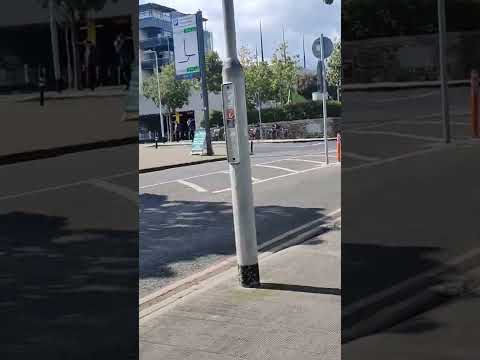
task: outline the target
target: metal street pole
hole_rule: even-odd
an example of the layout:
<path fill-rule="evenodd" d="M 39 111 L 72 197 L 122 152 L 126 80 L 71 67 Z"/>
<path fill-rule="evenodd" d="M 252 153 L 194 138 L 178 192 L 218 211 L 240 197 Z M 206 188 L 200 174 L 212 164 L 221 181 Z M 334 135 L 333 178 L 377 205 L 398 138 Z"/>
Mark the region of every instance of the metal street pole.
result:
<path fill-rule="evenodd" d="M 445 9 L 445 0 L 437 0 L 438 14 L 439 40 L 439 52 L 440 74 L 441 87 L 442 107 L 442 112 L 443 126 L 445 142 L 448 143 L 451 141 L 450 128 L 449 109 L 448 88 L 447 56 L 446 42 L 447 40 L 446 26 Z"/>
<path fill-rule="evenodd" d="M 150 50 L 152 51 L 148 51 L 148 53 L 153 53 L 155 57 L 156 72 L 157 84 L 157 88 L 159 100 L 159 106 L 160 124 L 162 139 L 162 143 L 165 136 L 164 131 L 164 124 L 162 110 L 161 94 L 160 89 L 159 73 L 158 60 L 157 54 L 155 50 Z"/>
<path fill-rule="evenodd" d="M 197 20 L 197 25 L 198 29 L 197 33 L 198 37 L 199 61 L 201 78 L 201 83 L 203 103 L 204 120 L 204 124 L 206 135 L 206 139 L 207 155 L 214 155 L 213 149 L 211 141 L 211 137 L 209 119 L 209 104 L 207 83 L 206 74 L 205 48 L 204 41 L 203 20 L 203 16 L 201 11 L 196 12 Z"/>
<path fill-rule="evenodd" d="M 240 285 L 244 287 L 260 287 L 258 260 L 255 215 L 254 211 L 248 136 L 248 131 L 244 73 L 237 54 L 234 8 L 233 0 L 222 0 L 223 6 L 224 26 L 226 50 L 226 56 L 223 66 L 223 81 L 224 119 L 226 132 L 227 150 L 230 171 L 236 250 Z"/>
<path fill-rule="evenodd" d="M 55 15 L 56 11 L 55 5 L 53 0 L 49 0 L 49 21 L 51 38 L 52 52 L 53 56 L 54 74 L 56 91 L 61 92 L 61 81 L 59 53 L 58 39 L 57 24 Z"/>
<path fill-rule="evenodd" d="M 262 120 L 262 103 L 260 97 L 260 95 L 258 95 L 258 106 L 259 124 L 259 131 L 260 139 L 264 140 L 263 139 Z"/>
<path fill-rule="evenodd" d="M 328 149 L 327 125 L 327 112 L 326 97 L 328 93 L 326 86 L 326 78 L 325 80 L 326 75 L 324 57 L 324 41 L 323 34 L 321 34 L 321 59 L 320 59 L 322 66 L 322 90 L 323 94 L 322 98 L 323 106 L 323 121 L 324 143 L 324 147 L 326 162 L 326 164 L 329 164 Z"/>

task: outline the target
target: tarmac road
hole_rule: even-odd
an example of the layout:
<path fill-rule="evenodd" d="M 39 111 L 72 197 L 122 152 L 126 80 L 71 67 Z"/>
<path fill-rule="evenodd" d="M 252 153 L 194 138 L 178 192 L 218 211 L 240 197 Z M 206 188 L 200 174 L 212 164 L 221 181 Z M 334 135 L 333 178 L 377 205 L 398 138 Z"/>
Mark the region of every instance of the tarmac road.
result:
<path fill-rule="evenodd" d="M 228 165 L 225 161 L 167 170 L 140 175 L 140 297 L 144 296 L 164 286 L 201 270 L 235 253 L 230 185 Z M 340 208 L 340 167 L 335 158 L 335 141 L 330 141 L 330 166 L 325 166 L 322 142 L 295 144 L 256 144 L 254 150 L 255 155 L 251 157 L 258 244 L 263 243 Z"/>

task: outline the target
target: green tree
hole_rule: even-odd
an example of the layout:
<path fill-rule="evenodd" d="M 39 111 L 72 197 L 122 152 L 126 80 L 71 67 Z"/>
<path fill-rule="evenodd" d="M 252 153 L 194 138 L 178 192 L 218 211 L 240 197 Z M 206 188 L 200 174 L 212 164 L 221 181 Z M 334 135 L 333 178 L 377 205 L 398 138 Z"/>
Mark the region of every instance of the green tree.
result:
<path fill-rule="evenodd" d="M 283 43 L 275 50 L 271 64 L 272 74 L 272 91 L 274 99 L 283 106 L 284 105 L 290 103 L 292 98 L 292 92 L 294 91 L 296 84 L 299 66 L 298 68 L 299 55 L 291 55 L 288 51 L 288 43 Z"/>
<path fill-rule="evenodd" d="M 206 68 L 207 86 L 208 90 L 215 93 L 219 93 L 221 90 L 223 80 L 222 79 L 222 72 L 223 64 L 218 53 L 213 51 L 206 54 Z"/>
<path fill-rule="evenodd" d="M 174 64 L 170 64 L 163 67 L 159 76 L 161 101 L 163 106 L 167 109 L 168 113 L 167 115 L 169 127 L 171 123 L 171 114 L 176 112 L 176 110 L 187 104 L 191 90 L 194 85 L 192 81 L 184 80 L 177 80 Z M 156 74 L 154 74 L 143 81 L 143 92 L 145 97 L 151 99 L 158 108 L 159 104 L 158 89 Z M 172 133 L 170 128 L 170 134 Z"/>
<path fill-rule="evenodd" d="M 307 99 L 312 99 L 312 94 L 313 92 L 317 91 L 318 87 L 317 80 L 317 75 L 313 72 L 303 72 L 298 75 L 297 82 L 297 90 L 300 95 Z"/>
<path fill-rule="evenodd" d="M 341 42 L 337 41 L 334 46 L 334 49 L 331 55 L 327 59 L 326 79 L 329 85 L 332 86 L 339 87 L 341 83 L 342 68 L 341 47 Z"/>
<path fill-rule="evenodd" d="M 239 52 L 239 56 L 244 70 L 246 86 L 246 93 L 247 105 L 250 109 L 261 106 L 261 104 L 268 100 L 272 100 L 272 69 L 270 63 L 259 61 L 250 49 L 242 47 Z"/>

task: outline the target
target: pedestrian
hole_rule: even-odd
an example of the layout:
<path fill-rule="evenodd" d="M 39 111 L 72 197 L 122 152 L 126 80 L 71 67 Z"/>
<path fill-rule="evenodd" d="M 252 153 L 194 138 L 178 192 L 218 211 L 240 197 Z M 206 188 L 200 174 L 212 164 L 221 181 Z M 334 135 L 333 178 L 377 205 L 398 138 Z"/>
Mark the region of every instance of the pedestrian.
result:
<path fill-rule="evenodd" d="M 126 39 L 123 33 L 119 34 L 114 42 L 115 51 L 116 51 L 122 80 L 124 85 L 126 86 L 126 90 L 129 90 L 130 83 L 131 77 L 131 67 L 133 59 L 132 52 L 130 47 L 126 40 Z"/>
<path fill-rule="evenodd" d="M 40 69 L 39 76 L 39 80 L 38 82 L 40 94 L 40 105 L 43 106 L 44 106 L 44 94 L 46 86 L 46 71 L 45 67 L 41 67 Z"/>
<path fill-rule="evenodd" d="M 175 141 L 179 142 L 180 138 L 179 129 L 180 131 L 179 126 L 179 122 L 178 124 L 175 120 L 174 127 Z"/>
<path fill-rule="evenodd" d="M 85 66 L 87 85 L 94 92 L 96 85 L 97 65 L 96 62 L 97 58 L 96 54 L 96 50 L 94 45 L 91 41 L 87 41 L 85 49 Z"/>
<path fill-rule="evenodd" d="M 190 118 L 189 131 L 190 135 L 190 139 L 193 140 L 194 138 L 195 133 L 196 129 L 196 127 L 195 120 Z"/>

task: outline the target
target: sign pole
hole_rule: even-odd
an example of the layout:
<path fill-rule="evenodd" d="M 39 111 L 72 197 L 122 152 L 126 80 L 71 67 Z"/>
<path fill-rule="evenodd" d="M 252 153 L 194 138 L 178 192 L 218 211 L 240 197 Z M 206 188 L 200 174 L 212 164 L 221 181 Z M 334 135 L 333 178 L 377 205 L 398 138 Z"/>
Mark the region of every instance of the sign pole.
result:
<path fill-rule="evenodd" d="M 245 88 L 245 78 L 243 70 L 237 55 L 236 36 L 233 0 L 222 0 L 226 49 L 226 58 L 223 64 L 223 86 L 222 91 L 223 99 L 225 131 L 230 172 L 236 249 L 240 286 L 245 287 L 260 287 L 260 281 L 257 247 L 256 229 L 251 176 Z"/>
<path fill-rule="evenodd" d="M 450 130 L 449 107 L 448 90 L 448 80 L 447 63 L 446 40 L 447 35 L 446 32 L 445 5 L 445 0 L 437 0 L 438 13 L 439 35 L 439 47 L 440 55 L 439 53 L 440 73 L 441 90 L 442 102 L 442 113 L 444 132 L 445 143 L 450 143 L 451 139 Z"/>
<path fill-rule="evenodd" d="M 326 164 L 329 164 L 328 148 L 327 125 L 327 112 L 326 97 L 328 93 L 326 87 L 326 83 L 325 74 L 326 76 L 324 57 L 324 38 L 322 33 L 321 35 L 321 47 L 320 45 L 321 59 L 320 59 L 322 66 L 322 89 L 323 97 L 322 95 L 323 109 L 323 121 L 324 143 L 324 147 L 326 162 Z"/>
<path fill-rule="evenodd" d="M 160 141 L 164 142 L 165 135 L 164 130 L 164 124 L 162 110 L 161 94 L 160 87 L 159 71 L 158 64 L 158 58 L 157 53 L 154 49 L 153 52 L 155 56 L 156 71 L 157 83 L 157 87 L 159 102 L 159 106 L 160 124 L 162 140 Z"/>
<path fill-rule="evenodd" d="M 214 155 L 213 149 L 211 141 L 211 137 L 209 119 L 209 103 L 206 76 L 205 46 L 204 45 L 203 18 L 202 13 L 203 12 L 199 11 L 196 13 L 197 25 L 198 47 L 199 55 L 199 59 L 201 82 L 202 94 L 203 102 L 204 122 L 204 126 L 206 133 L 206 145 L 207 155 L 210 156 Z"/>

